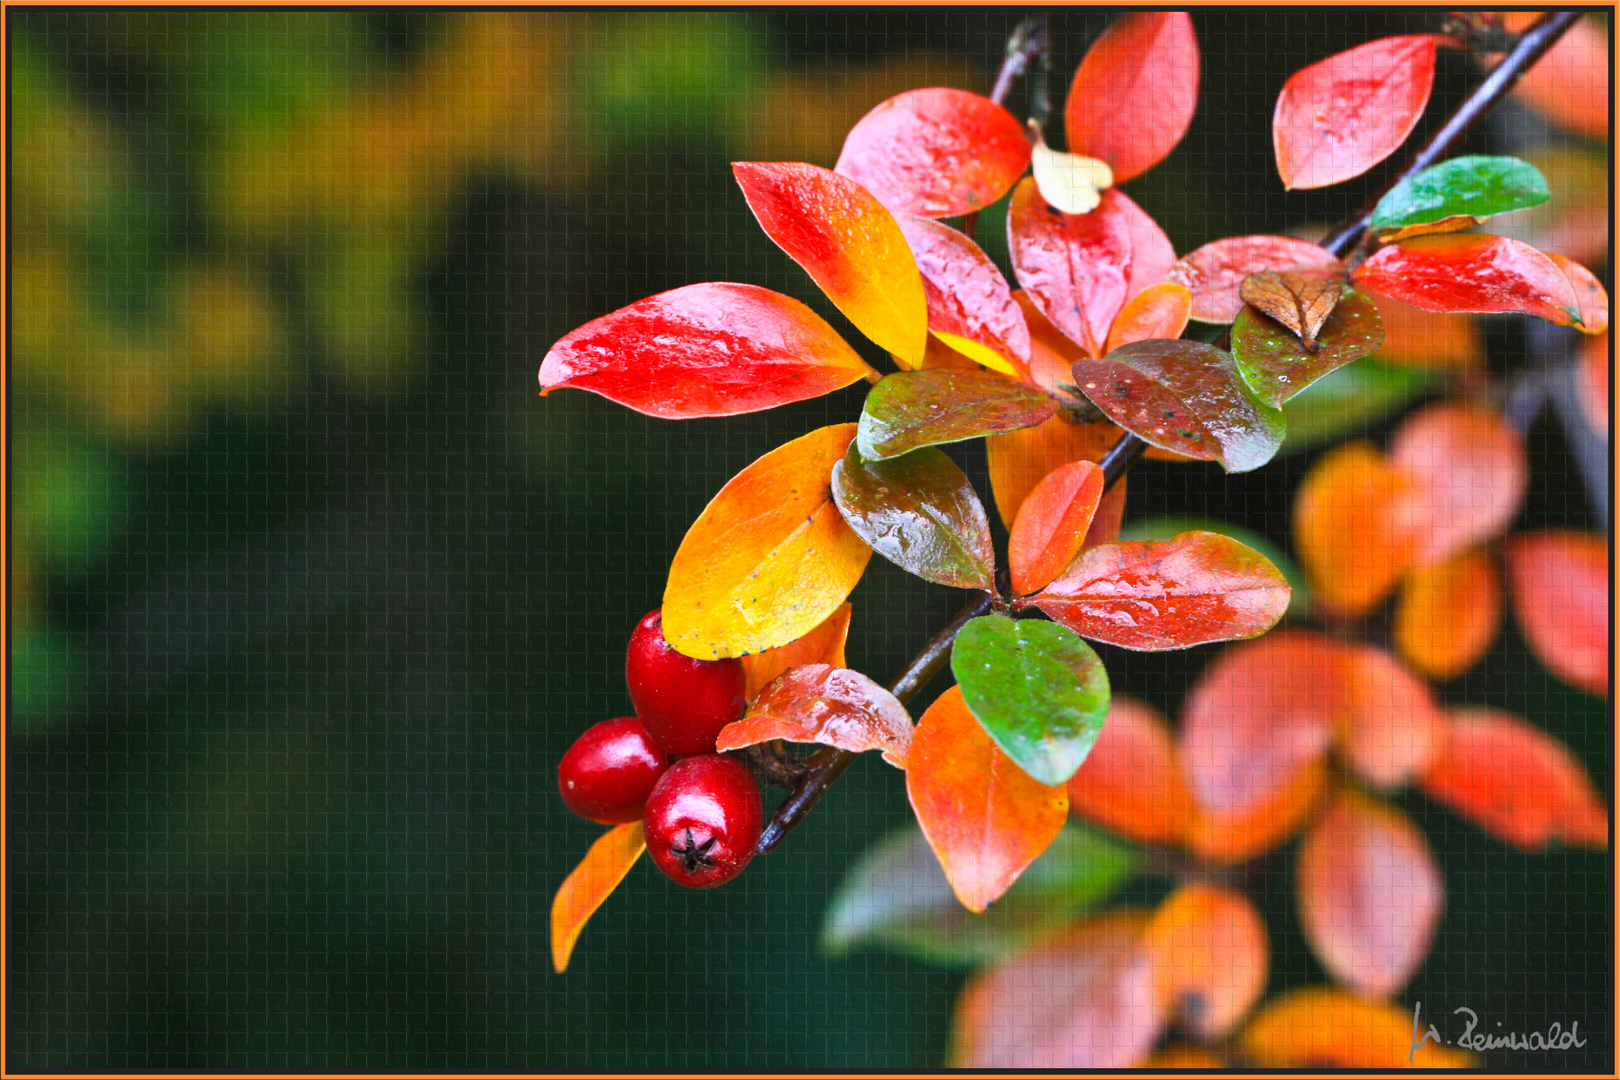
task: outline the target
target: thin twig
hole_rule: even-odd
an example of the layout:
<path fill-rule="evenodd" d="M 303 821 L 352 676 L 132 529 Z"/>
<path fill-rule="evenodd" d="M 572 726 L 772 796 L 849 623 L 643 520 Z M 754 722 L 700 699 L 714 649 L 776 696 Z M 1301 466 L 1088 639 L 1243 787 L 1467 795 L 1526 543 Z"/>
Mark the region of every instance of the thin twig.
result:
<path fill-rule="evenodd" d="M 1027 72 L 1032 61 L 1039 56 L 1048 65 L 1050 54 L 1050 39 L 1047 16 L 1037 15 L 1024 19 L 1009 35 L 1003 60 L 990 95 L 990 101 L 1003 106 L 1017 79 Z M 971 238 L 974 234 L 979 213 L 976 209 L 963 217 L 960 232 Z"/>

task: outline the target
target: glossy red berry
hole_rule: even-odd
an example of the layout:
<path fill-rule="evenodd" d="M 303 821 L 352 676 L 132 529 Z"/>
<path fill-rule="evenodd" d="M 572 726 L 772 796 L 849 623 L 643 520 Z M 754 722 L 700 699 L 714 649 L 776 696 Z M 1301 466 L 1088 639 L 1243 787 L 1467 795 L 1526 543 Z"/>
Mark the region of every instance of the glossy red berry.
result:
<path fill-rule="evenodd" d="M 601 824 L 619 824 L 641 819 L 650 792 L 669 766 L 669 756 L 650 736 L 638 718 L 630 717 L 608 720 L 590 727 L 564 754 L 558 770 L 559 787 L 564 804 L 575 813 Z"/>
<path fill-rule="evenodd" d="M 688 657 L 674 650 L 664 638 L 660 609 L 651 612 L 638 623 L 627 648 L 626 681 L 635 710 L 651 735 L 670 754 L 680 756 L 714 753 L 719 732 L 728 724 L 742 718 L 746 708 L 746 678 L 740 659 L 705 660 Z"/>
<path fill-rule="evenodd" d="M 764 821 L 759 786 L 747 768 L 736 760 L 721 754 L 709 754 L 678 761 L 661 777 L 648 799 L 644 822 L 647 850 L 658 868 L 682 886 L 700 889 L 715 887 L 737 876 L 752 858 Z"/>

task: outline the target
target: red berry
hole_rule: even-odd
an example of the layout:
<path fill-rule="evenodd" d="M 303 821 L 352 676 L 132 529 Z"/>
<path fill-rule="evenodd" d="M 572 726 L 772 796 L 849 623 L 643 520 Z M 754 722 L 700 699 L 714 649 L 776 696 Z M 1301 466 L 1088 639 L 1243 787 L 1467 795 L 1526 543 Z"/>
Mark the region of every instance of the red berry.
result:
<path fill-rule="evenodd" d="M 680 885 L 699 889 L 715 887 L 737 876 L 753 857 L 764 819 L 758 784 L 747 768 L 735 759 L 719 754 L 709 754 L 678 761 L 662 776 L 646 802 L 645 833 L 648 852 L 659 869 Z"/>
<path fill-rule="evenodd" d="M 628 717 L 599 722 L 582 734 L 564 755 L 558 769 L 559 787 L 563 801 L 572 812 L 602 824 L 619 824 L 641 819 L 650 792 L 669 766 L 668 756 L 649 735 L 638 718 Z"/>
<path fill-rule="evenodd" d="M 674 650 L 665 640 L 661 622 L 661 608 L 647 614 L 636 627 L 627 649 L 626 678 L 631 701 L 650 734 L 670 754 L 680 756 L 714 753 L 719 733 L 726 725 L 741 718 L 746 710 L 746 678 L 740 659 L 705 660 L 688 657 Z"/>

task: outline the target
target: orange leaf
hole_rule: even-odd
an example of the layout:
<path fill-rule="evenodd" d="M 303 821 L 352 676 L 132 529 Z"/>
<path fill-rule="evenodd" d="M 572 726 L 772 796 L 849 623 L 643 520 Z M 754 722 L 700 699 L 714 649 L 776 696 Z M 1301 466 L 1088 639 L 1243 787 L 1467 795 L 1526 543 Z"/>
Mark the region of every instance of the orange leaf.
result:
<path fill-rule="evenodd" d="M 1337 282 L 1291 272 L 1263 271 L 1246 277 L 1238 292 L 1242 300 L 1289 329 L 1308 346 L 1314 344 L 1317 335 L 1343 295 L 1343 287 Z"/>
<path fill-rule="evenodd" d="M 858 753 L 880 748 L 886 761 L 904 770 L 913 727 L 904 708 L 892 694 L 864 675 L 844 668 L 819 663 L 796 667 L 773 680 L 750 706 L 744 719 L 728 724 L 720 733 L 715 750 L 723 753 L 774 739 L 820 744 Z"/>
<path fill-rule="evenodd" d="M 1404 470 L 1387 465 L 1383 456 L 1368 444 L 1356 442 L 1335 447 L 1316 462 L 1300 487 L 1294 504 L 1294 531 L 1300 561 L 1309 576 L 1317 603 L 1346 615 L 1360 616 L 1375 608 L 1410 565 L 1417 540 L 1416 519 L 1423 508 L 1416 497 L 1419 483 Z"/>
<path fill-rule="evenodd" d="M 1075 461 L 1098 462 L 1123 433 L 1118 427 L 1108 422 L 1074 424 L 1060 414 L 1037 426 L 988 437 L 986 441 L 988 465 L 995 502 L 1003 522 L 1010 528 L 1026 498 L 1039 482 L 1056 469 Z"/>
<path fill-rule="evenodd" d="M 1539 851 L 1552 841 L 1606 849 L 1608 842 L 1607 812 L 1587 773 L 1563 745 L 1543 731 L 1510 714 L 1487 708 L 1452 711 L 1443 752 L 1420 783 L 1425 792 L 1498 838 L 1527 851 Z"/>
<path fill-rule="evenodd" d="M 1187 850 L 1200 859 L 1219 864 L 1238 863 L 1270 851 L 1287 840 L 1315 808 L 1328 785 L 1329 769 L 1325 760 L 1318 759 L 1299 771 L 1289 784 L 1252 809 L 1227 812 L 1201 810 L 1195 819 L 1186 839 Z"/>
<path fill-rule="evenodd" d="M 1307 834 L 1298 855 L 1297 873 L 1301 924 L 1315 954 L 1331 975 L 1368 997 L 1387 997 L 1402 988 L 1428 955 L 1444 906 L 1444 884 L 1439 868 L 1420 830 L 1398 809 L 1350 789 L 1344 789 Z"/>
<path fill-rule="evenodd" d="M 1609 563 L 1604 539 L 1596 534 L 1562 530 L 1545 530 L 1513 537 L 1506 551 L 1511 596 L 1518 623 L 1534 653 L 1548 669 L 1565 681 L 1599 697 L 1607 695 L 1609 687 Z"/>
<path fill-rule="evenodd" d="M 1103 160 L 1111 166 L 1115 183 L 1124 183 L 1159 163 L 1175 148 L 1187 130 L 1196 108 L 1201 61 L 1192 22 L 1187 12 L 1137 12 L 1123 16 L 1099 36 L 1083 58 L 1072 80 L 1064 111 L 1069 151 Z"/>
<path fill-rule="evenodd" d="M 1583 346 L 1577 371 L 1578 393 L 1589 423 L 1597 431 L 1607 431 L 1610 420 L 1610 381 L 1609 336 L 1605 335 L 1588 339 Z"/>
<path fill-rule="evenodd" d="M 811 164 L 736 162 L 732 168 L 751 210 L 771 239 L 805 269 L 837 307 L 872 341 L 915 366 L 922 362 L 927 336 L 927 305 L 914 258 L 892 214 L 872 195 L 851 179 Z"/>
<path fill-rule="evenodd" d="M 1204 673 L 1190 693 L 1184 709 L 1180 746 L 1181 763 L 1201 807 L 1233 814 L 1258 807 L 1289 786 L 1300 772 L 1325 755 L 1347 706 L 1344 647 L 1311 631 L 1285 630 L 1224 650 Z"/>
<path fill-rule="evenodd" d="M 1326 278 L 1342 275 L 1344 265 L 1331 252 L 1307 241 L 1276 235 L 1250 235 L 1220 239 L 1198 248 L 1175 263 L 1167 274 L 1168 281 L 1185 285 L 1192 293 L 1191 318 L 1204 322 L 1231 323 L 1245 305 L 1240 293 L 1243 281 L 1251 274 L 1269 270 L 1305 273 Z"/>
<path fill-rule="evenodd" d="M 1427 1040 L 1414 1050 L 1414 1043 L 1420 1040 L 1412 1013 L 1389 1003 L 1365 1001 L 1345 991 L 1321 986 L 1293 991 L 1268 1004 L 1240 1036 L 1241 1055 L 1263 1068 L 1468 1068 L 1479 1064 L 1473 1055 Z"/>
<path fill-rule="evenodd" d="M 1039 309 L 1026 291 L 1016 289 L 1012 294 L 1024 317 L 1030 336 L 1030 349 L 1028 382 L 1050 392 L 1059 384 L 1073 384 L 1072 364 L 1083 355 L 1083 350 L 1054 326 Z"/>
<path fill-rule="evenodd" d="M 1125 507 L 1128 476 L 1122 475 L 1103 495 L 1093 518 L 1088 532 L 1082 544 L 1082 549 L 1116 541 L 1122 528 Z"/>
<path fill-rule="evenodd" d="M 1039 784 L 999 750 L 966 706 L 960 688 L 953 685 L 924 713 L 913 735 L 907 771 L 907 791 L 920 826 L 961 903 L 972 912 L 983 912 L 1057 836 L 1067 816 L 1068 804 L 1064 787 Z"/>
<path fill-rule="evenodd" d="M 1548 253 L 1548 257 L 1568 278 L 1576 296 L 1580 318 L 1575 327 L 1588 334 L 1601 334 L 1607 331 L 1609 324 L 1609 298 L 1601 282 L 1585 267 L 1561 255 Z"/>
<path fill-rule="evenodd" d="M 1083 545 L 1103 491 L 1102 470 L 1090 461 L 1078 461 L 1060 467 L 1041 480 L 1024 501 L 1011 529 L 1008 552 L 1014 595 L 1026 595 L 1041 589 L 1068 566 Z"/>
<path fill-rule="evenodd" d="M 1104 352 L 1111 352 L 1121 345 L 1138 340 L 1179 338 L 1187 325 L 1192 308 L 1192 294 L 1186 287 L 1170 282 L 1160 282 L 1141 291 L 1122 308 L 1110 330 Z"/>
<path fill-rule="evenodd" d="M 1251 902 L 1244 895 L 1211 884 L 1193 883 L 1180 887 L 1154 913 L 1143 937 L 1153 955 L 1156 987 L 1161 1008 L 1202 1039 L 1212 1041 L 1228 1033 L 1259 999 L 1265 987 L 1270 952 L 1264 924 Z"/>
<path fill-rule="evenodd" d="M 1002 966 L 979 973 L 970 979 L 957 1004 L 947 1064 L 953 1068 L 1033 1069 L 1122 1068 L 1138 1065 L 1151 1051 L 1165 1022 L 1155 995 L 1151 955 L 1141 941 L 1146 916 L 1133 912 L 1114 912 L 1088 920 Z"/>
<path fill-rule="evenodd" d="M 1286 82 L 1274 109 L 1273 136 L 1279 173 L 1287 189 L 1323 188 L 1358 176 L 1388 157 L 1406 140 L 1424 110 L 1432 89 L 1439 35 L 1423 34 L 1379 39 L 1329 57 L 1295 72 Z"/>
<path fill-rule="evenodd" d="M 1223 1069 L 1228 1064 L 1219 1054 L 1205 1048 L 1183 1044 L 1175 1044 L 1159 1050 L 1145 1060 L 1140 1067 L 1146 1070 L 1161 1071 L 1199 1069 Z"/>
<path fill-rule="evenodd" d="M 1509 237 L 1475 233 L 1451 233 L 1418 237 L 1382 247 L 1352 272 L 1352 283 L 1365 291 L 1379 293 L 1434 312 L 1527 313 L 1562 326 L 1579 321 L 1579 300 L 1569 278 L 1546 254 L 1527 244 Z"/>
<path fill-rule="evenodd" d="M 1369 295 L 1379 312 L 1385 335 L 1384 341 L 1375 355 L 1380 361 L 1417 366 L 1444 367 L 1471 367 L 1483 363 L 1485 356 L 1484 338 L 1474 317 L 1468 314 L 1427 311 L 1385 296 Z"/>
<path fill-rule="evenodd" d="M 1602 25 L 1592 18 L 1584 18 L 1572 26 L 1514 86 L 1512 93 L 1569 131 L 1592 140 L 1606 140 L 1609 132 L 1610 73 L 1611 69 L 1607 35 Z"/>
<path fill-rule="evenodd" d="M 1394 614 L 1394 640 L 1399 653 L 1413 666 L 1431 679 L 1446 680 L 1461 674 L 1480 660 L 1496 638 L 1501 619 L 1501 584 L 1492 559 L 1482 551 L 1467 551 L 1435 566 L 1411 573 L 1403 585 Z"/>
<path fill-rule="evenodd" d="M 643 822 L 635 821 L 615 826 L 595 841 L 586 855 L 565 880 L 555 896 L 551 912 L 551 935 L 554 966 L 559 973 L 565 970 L 576 942 L 586 923 L 607 897 L 617 886 L 645 849 Z"/>
<path fill-rule="evenodd" d="M 1417 567 L 1433 566 L 1504 531 L 1516 517 L 1526 488 L 1528 469 L 1522 438 L 1497 410 L 1459 402 L 1442 402 L 1421 411 L 1404 422 L 1391 439 L 1388 460 L 1419 480 L 1418 505 L 1422 520 L 1412 556 Z"/>
<path fill-rule="evenodd" d="M 970 371 L 983 371 L 983 367 L 955 349 L 939 338 L 931 334 L 928 337 L 923 359 L 920 364 L 913 364 L 898 355 L 890 354 L 891 359 L 900 370 L 918 370 L 936 368 Z"/>
<path fill-rule="evenodd" d="M 841 668 L 845 666 L 844 653 L 853 607 L 847 600 L 821 623 L 799 638 L 782 646 L 741 657 L 746 679 L 746 698 L 753 701 L 768 683 L 791 668 L 809 664 L 826 664 Z"/>
<path fill-rule="evenodd" d="M 1114 694 L 1102 731 L 1088 756 L 1068 783 L 1071 813 L 1142 844 L 1178 844 L 1193 822 L 1195 807 L 1179 767 L 1167 725 L 1149 705 Z"/>
<path fill-rule="evenodd" d="M 1369 644 L 1342 644 L 1348 708 L 1342 713 L 1339 737 L 1342 755 L 1366 781 L 1381 788 L 1392 788 L 1421 773 L 1432 762 L 1443 736 L 1444 716 L 1430 687 L 1387 653 Z"/>
<path fill-rule="evenodd" d="M 773 450 L 749 465 L 721 489 L 686 534 L 672 561 L 663 603 L 663 626 L 668 643 L 683 654 L 700 659 L 739 656 L 787 644 L 814 629 L 844 602 L 868 564 L 873 550 L 848 527 L 833 501 L 830 486 L 832 467 L 854 439 L 856 423 L 823 427 Z"/>

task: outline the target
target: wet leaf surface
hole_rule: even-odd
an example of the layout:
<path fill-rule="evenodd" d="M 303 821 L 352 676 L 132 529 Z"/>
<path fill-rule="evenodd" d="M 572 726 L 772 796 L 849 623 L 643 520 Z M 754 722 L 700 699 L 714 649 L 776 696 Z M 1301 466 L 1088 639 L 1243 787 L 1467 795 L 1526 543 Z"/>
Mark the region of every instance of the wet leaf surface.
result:
<path fill-rule="evenodd" d="M 1367 296 L 1351 289 L 1336 304 L 1316 331 L 1314 348 L 1296 336 L 1297 332 L 1249 306 L 1237 316 L 1232 329 L 1231 352 L 1240 373 L 1262 402 L 1277 407 L 1320 378 L 1341 367 L 1376 351 L 1383 342 L 1383 329 L 1378 309 Z M 1341 289 L 1337 282 L 1316 282 L 1337 296 Z"/>
<path fill-rule="evenodd" d="M 1494 215 L 1538 205 L 1551 198 L 1545 178 L 1535 166 L 1513 157 L 1470 155 L 1454 158 L 1399 182 L 1379 200 L 1368 227 L 1385 243 L 1430 231 L 1452 231 L 1470 227 Z"/>
<path fill-rule="evenodd" d="M 1014 595 L 1023 596 L 1041 589 L 1066 568 L 1084 544 L 1104 490 L 1102 470 L 1094 463 L 1082 461 L 1060 467 L 1040 482 L 1025 501 L 1011 529 L 1008 551 Z"/>
<path fill-rule="evenodd" d="M 929 329 L 958 351 L 1001 372 L 1021 379 L 1029 361 L 1030 335 L 1022 311 L 1012 297 L 1011 290 L 1001 272 L 972 240 L 948 225 L 902 214 L 896 219 L 917 262 L 926 297 Z"/>
<path fill-rule="evenodd" d="M 1204 322 L 1231 323 L 1245 306 L 1240 294 L 1242 283 L 1252 274 L 1267 271 L 1311 273 L 1326 279 L 1342 274 L 1343 263 L 1321 246 L 1291 237 L 1271 235 L 1251 235 L 1225 238 L 1203 245 L 1176 262 L 1167 274 L 1168 280 L 1187 287 L 1193 295 L 1191 318 Z"/>
<path fill-rule="evenodd" d="M 831 746 L 856 753 L 880 749 L 887 763 L 904 769 L 914 727 L 905 709 L 891 693 L 866 676 L 844 668 L 820 663 L 795 667 L 774 679 L 750 705 L 746 716 L 722 729 L 715 748 L 722 753 L 774 739 Z"/>
<path fill-rule="evenodd" d="M 1430 311 L 1494 313 L 1517 312 L 1536 316 L 1560 325 L 1570 325 L 1580 320 L 1580 302 L 1568 277 L 1548 256 L 1525 243 L 1506 237 L 1467 232 L 1416 237 L 1381 248 L 1351 273 L 1355 285 Z"/>
<path fill-rule="evenodd" d="M 889 461 L 863 461 L 857 448 L 852 445 L 848 454 L 833 467 L 832 492 L 845 521 L 872 549 L 902 568 L 927 580 L 955 587 L 994 591 L 995 558 L 986 514 L 963 471 L 940 450 L 929 446 Z"/>
<path fill-rule="evenodd" d="M 870 390 L 859 424 L 856 442 L 865 461 L 874 462 L 903 455 L 923 447 L 945 444 L 1039 425 L 1057 414 L 1058 402 L 1038 389 L 994 373 L 939 369 L 891 374 Z"/>
<path fill-rule="evenodd" d="M 1187 12 L 1134 12 L 1121 17 L 1098 37 L 1079 64 L 1067 95 L 1064 118 L 1068 146 L 1073 152 L 1105 160 L 1113 169 L 1115 183 L 1124 183 L 1158 164 L 1179 144 L 1195 113 L 1200 73 L 1200 55 L 1192 21 Z"/>

